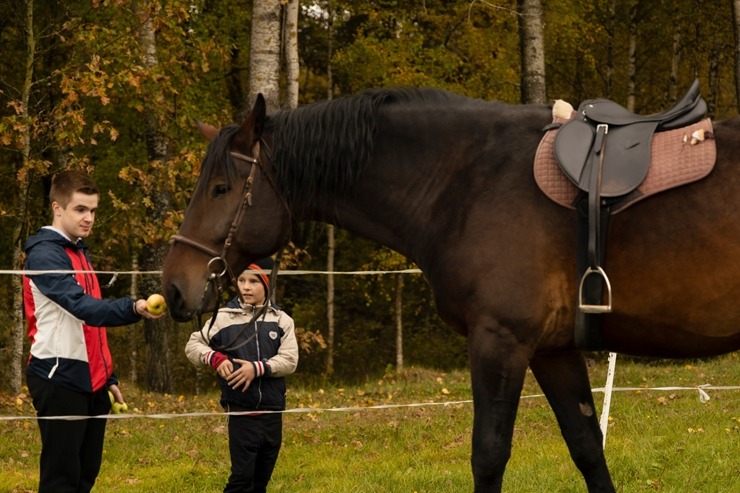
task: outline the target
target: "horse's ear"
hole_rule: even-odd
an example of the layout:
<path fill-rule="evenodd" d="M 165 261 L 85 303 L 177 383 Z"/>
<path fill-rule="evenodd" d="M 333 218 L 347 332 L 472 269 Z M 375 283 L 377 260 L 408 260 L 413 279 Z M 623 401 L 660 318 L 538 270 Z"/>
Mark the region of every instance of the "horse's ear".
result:
<path fill-rule="evenodd" d="M 264 129 L 265 122 L 266 116 L 266 102 L 264 97 L 262 93 L 258 93 L 252 112 L 255 116 L 255 126 L 253 130 L 254 136 L 256 140 L 260 138 Z"/>
<path fill-rule="evenodd" d="M 241 125 L 240 131 L 237 135 L 238 139 L 242 143 L 246 144 L 246 147 L 250 147 L 253 143 L 258 141 L 262 135 L 264 128 L 266 116 L 266 103 L 263 95 L 260 92 L 257 96 L 253 107 Z M 246 138 L 247 142 L 243 142 Z"/>
<path fill-rule="evenodd" d="M 196 122 L 204 138 L 209 142 L 213 141 L 219 134 L 219 130 L 212 126 L 204 123 L 196 119 Z"/>

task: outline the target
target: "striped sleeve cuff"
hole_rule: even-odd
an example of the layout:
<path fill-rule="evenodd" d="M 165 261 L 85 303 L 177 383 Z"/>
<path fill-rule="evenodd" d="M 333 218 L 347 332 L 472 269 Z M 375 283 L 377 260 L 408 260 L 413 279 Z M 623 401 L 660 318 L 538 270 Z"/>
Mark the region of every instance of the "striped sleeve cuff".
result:
<path fill-rule="evenodd" d="M 252 362 L 251 362 L 254 368 L 255 372 L 255 378 L 263 376 L 267 372 L 269 376 L 269 368 L 266 364 L 261 361 L 254 361 Z"/>
<path fill-rule="evenodd" d="M 205 360 L 208 365 L 215 369 L 219 367 L 224 360 L 229 358 L 225 355 L 216 351 L 211 351 L 206 354 Z"/>

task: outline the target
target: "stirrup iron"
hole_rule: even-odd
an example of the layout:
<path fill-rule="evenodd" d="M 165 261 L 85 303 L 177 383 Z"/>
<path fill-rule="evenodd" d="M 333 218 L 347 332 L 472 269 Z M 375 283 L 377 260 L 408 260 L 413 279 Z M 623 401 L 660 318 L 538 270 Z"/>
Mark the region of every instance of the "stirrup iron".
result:
<path fill-rule="evenodd" d="M 584 313 L 590 313 L 594 314 L 609 313 L 612 311 L 612 291 L 610 282 L 604 270 L 599 266 L 594 267 L 588 267 L 581 278 L 579 289 L 579 309 Z M 583 297 L 584 285 L 587 277 L 591 275 L 597 275 L 601 277 L 606 288 L 607 294 L 607 304 L 583 304 Z"/>

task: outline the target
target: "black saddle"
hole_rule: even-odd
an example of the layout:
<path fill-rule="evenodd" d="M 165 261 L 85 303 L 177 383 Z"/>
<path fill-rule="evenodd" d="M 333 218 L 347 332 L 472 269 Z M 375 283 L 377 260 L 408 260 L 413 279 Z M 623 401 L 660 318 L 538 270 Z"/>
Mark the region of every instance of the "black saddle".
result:
<path fill-rule="evenodd" d="M 633 191 L 644 181 L 650 165 L 652 140 L 655 132 L 675 129 L 698 122 L 705 116 L 707 106 L 700 94 L 699 81 L 695 80 L 686 95 L 670 109 L 651 115 L 639 115 L 631 112 L 617 103 L 604 99 L 586 100 L 579 106 L 576 117 L 560 127 L 554 141 L 555 157 L 562 171 L 582 192 L 577 208 L 579 212 L 578 271 L 580 281 L 576 322 L 576 342 L 581 348 L 600 349 L 600 335 L 594 339 L 585 328 L 599 323 L 594 316 L 612 311 L 612 295 L 610 282 L 603 268 L 606 227 L 610 214 L 610 204 Z M 607 301 L 602 302 L 605 288 Z"/>
<path fill-rule="evenodd" d="M 686 95 L 671 108 L 665 111 L 651 115 L 637 115 L 617 103 L 606 99 L 593 99 L 585 101 L 579 106 L 576 118 L 563 125 L 558 132 L 554 144 L 556 158 L 563 172 L 577 187 L 586 192 L 591 189 L 592 172 L 602 160 L 599 194 L 604 197 L 617 197 L 631 192 L 643 181 L 649 168 L 652 136 L 655 132 L 678 128 L 700 121 L 706 113 L 707 106 L 699 91 L 699 81 L 695 80 Z"/>

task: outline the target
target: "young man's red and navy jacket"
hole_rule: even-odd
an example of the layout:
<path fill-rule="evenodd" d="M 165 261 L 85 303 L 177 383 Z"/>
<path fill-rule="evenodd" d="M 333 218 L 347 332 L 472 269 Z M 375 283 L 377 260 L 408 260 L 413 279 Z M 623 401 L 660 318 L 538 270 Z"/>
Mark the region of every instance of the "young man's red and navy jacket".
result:
<path fill-rule="evenodd" d="M 101 300 L 101 290 L 87 254 L 87 247 L 81 239 L 75 243 L 66 238 L 59 230 L 46 226 L 25 242 L 26 256 L 25 271 L 88 271 L 72 273 L 29 274 L 23 276 L 24 309 L 28 323 L 28 332 L 31 344 L 28 371 L 38 376 L 70 389 L 85 392 L 95 392 L 107 385 L 117 383 L 107 342 L 105 326 L 117 326 L 135 323 L 142 318 L 134 311 L 134 301 L 127 298 Z"/>

